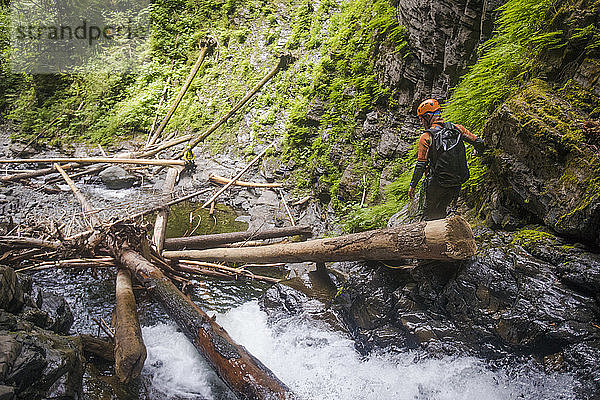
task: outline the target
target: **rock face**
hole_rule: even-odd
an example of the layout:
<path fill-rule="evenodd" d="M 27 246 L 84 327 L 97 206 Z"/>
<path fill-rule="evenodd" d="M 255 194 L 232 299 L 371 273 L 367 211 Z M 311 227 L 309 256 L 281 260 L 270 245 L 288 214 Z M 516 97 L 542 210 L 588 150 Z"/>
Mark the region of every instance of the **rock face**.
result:
<path fill-rule="evenodd" d="M 335 300 L 336 307 L 350 331 L 357 340 L 357 348 L 365 353 L 374 348 L 409 348 L 419 346 L 436 353 L 469 353 L 492 359 L 518 354 L 531 356 L 543 364 L 546 370 L 572 372 L 582 380 L 584 398 L 600 389 L 600 367 L 597 362 L 600 352 L 600 330 L 598 326 L 600 290 L 600 256 L 575 247 L 552 235 L 531 230 L 518 233 L 480 231 L 478 237 L 480 251 L 472 261 L 450 264 L 437 262 L 420 264 L 412 270 L 391 269 L 380 265 L 339 264 L 351 277 Z"/>
<path fill-rule="evenodd" d="M 73 320 L 73 316 L 64 298 L 48 293 L 38 294 L 37 302 L 31 298 L 31 281 L 26 277 L 15 274 L 11 268 L 0 266 L 0 274 L 1 279 L 0 296 L 0 399 L 42 399 L 46 398 L 79 399 L 82 393 L 83 361 L 81 343 L 78 338 L 57 335 L 56 333 L 68 333 Z"/>
<path fill-rule="evenodd" d="M 400 99 L 402 104 L 407 105 L 414 111 L 419 102 L 426 98 L 433 97 L 441 100 L 446 98 L 450 87 L 456 84 L 460 75 L 466 71 L 467 67 L 475 62 L 477 57 L 476 47 L 492 35 L 494 12 L 504 1 L 491 0 L 467 1 L 463 0 L 441 1 L 424 3 L 416 0 L 400 1 L 398 7 L 399 23 L 407 28 L 407 39 L 415 56 L 405 60 L 399 55 L 386 55 L 379 62 L 384 80 L 390 87 L 399 87 L 403 90 Z"/>
<path fill-rule="evenodd" d="M 553 93 L 549 84 L 539 81 L 530 84 L 525 90 L 508 100 L 491 116 L 484 130 L 486 141 L 497 150 L 486 160 L 491 170 L 486 186 L 493 188 L 482 203 L 487 204 L 485 214 L 490 218 L 493 212 L 504 214 L 531 221 L 541 221 L 559 234 L 592 244 L 600 245 L 600 185 L 597 178 L 600 174 L 600 160 L 593 145 L 582 139 L 583 127 L 586 115 L 570 103 Z M 553 122 L 557 114 L 561 116 L 560 126 Z"/>

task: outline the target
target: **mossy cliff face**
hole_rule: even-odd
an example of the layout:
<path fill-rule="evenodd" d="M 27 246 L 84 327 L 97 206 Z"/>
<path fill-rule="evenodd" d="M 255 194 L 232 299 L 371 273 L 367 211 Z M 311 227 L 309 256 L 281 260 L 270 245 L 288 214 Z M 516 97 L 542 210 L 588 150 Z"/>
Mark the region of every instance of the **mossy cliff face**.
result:
<path fill-rule="evenodd" d="M 557 232 L 584 242 L 600 244 L 600 160 L 596 150 L 588 143 L 584 126 L 587 115 L 571 103 L 553 93 L 548 84 L 539 81 L 532 83 L 520 93 L 510 99 L 497 110 L 488 121 L 484 130 L 484 135 L 496 150 L 488 161 L 491 167 L 489 178 L 483 185 L 494 188 L 493 193 L 486 200 L 490 218 L 499 218 L 491 215 L 493 210 L 503 209 L 501 224 L 512 216 L 524 219 L 537 219 Z"/>
<path fill-rule="evenodd" d="M 542 223 L 563 236 L 594 245 L 600 245 L 600 158 L 597 145 L 598 138 L 597 128 L 600 115 L 600 54 L 596 37 L 591 32 L 597 32 L 600 25 L 600 6 L 596 3 L 581 2 L 576 4 L 557 4 L 545 13 L 549 21 L 541 30 L 536 32 L 537 41 L 549 41 L 541 49 L 536 43 L 534 55 L 520 67 L 511 66 L 506 76 L 512 76 L 506 88 L 507 97 L 496 107 L 489 110 L 490 114 L 480 132 L 492 150 L 480 165 L 484 167 L 481 181 L 470 193 L 469 199 L 490 225 L 513 229 L 530 222 Z M 452 113 L 460 114 L 461 100 L 460 95 L 450 107 Z M 472 75 L 460 84 L 466 87 L 476 81 Z M 484 86 L 490 83 L 479 77 L 479 83 Z M 528 42 L 523 42 L 524 48 L 534 46 Z M 557 25 L 565 29 L 555 31 Z"/>

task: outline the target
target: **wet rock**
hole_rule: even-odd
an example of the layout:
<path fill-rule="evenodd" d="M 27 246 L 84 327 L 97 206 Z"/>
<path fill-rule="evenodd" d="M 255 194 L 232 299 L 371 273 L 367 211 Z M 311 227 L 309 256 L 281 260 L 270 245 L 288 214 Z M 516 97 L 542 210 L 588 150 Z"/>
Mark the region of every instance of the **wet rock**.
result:
<path fill-rule="evenodd" d="M 324 102 L 318 97 L 314 97 L 309 104 L 308 109 L 306 113 L 305 120 L 303 121 L 305 125 L 310 126 L 319 126 L 321 121 L 322 116 L 324 112 Z"/>
<path fill-rule="evenodd" d="M 15 336 L 11 335 L 0 335 L 0 381 L 4 381 L 8 373 L 12 368 L 17 357 L 21 352 L 21 344 L 16 340 Z"/>
<path fill-rule="evenodd" d="M 282 313 L 290 315 L 302 313 L 303 305 L 308 302 L 308 297 L 304 294 L 291 288 L 289 286 L 277 284 L 270 287 L 260 299 L 260 305 L 263 310 L 269 310 L 272 312 Z"/>
<path fill-rule="evenodd" d="M 0 400 L 13 400 L 15 397 L 15 388 L 10 386 L 0 385 Z"/>
<path fill-rule="evenodd" d="M 420 262 L 411 270 L 392 269 L 378 264 L 357 264 L 349 273 L 350 277 L 335 300 L 334 306 L 357 341 L 357 348 L 364 352 L 383 347 L 408 348 L 418 346 L 434 353 L 452 354 L 459 351 L 463 354 L 473 354 L 492 359 L 521 354 L 537 359 L 549 368 L 570 371 L 596 390 L 600 390 L 600 377 L 596 360 L 600 346 L 600 329 L 595 325 L 600 311 L 598 304 L 600 281 L 600 256 L 571 245 L 552 235 L 542 236 L 543 240 L 532 240 L 521 234 L 479 230 L 479 254 L 471 260 L 458 263 Z"/>
<path fill-rule="evenodd" d="M 0 310 L 0 330 L 5 331 L 29 331 L 33 328 L 33 324 L 22 319 L 23 318 L 18 318 L 14 315 L 3 310 Z"/>
<path fill-rule="evenodd" d="M 26 307 L 20 315 L 20 318 L 35 325 L 36 326 L 42 328 L 46 328 L 49 324 L 50 319 L 47 313 L 37 308 Z"/>
<path fill-rule="evenodd" d="M 27 145 L 27 143 L 21 142 L 16 141 L 11 143 L 9 147 L 10 152 L 12 153 L 14 157 L 26 157 L 34 155 L 38 153 L 38 150 L 31 145 Z"/>
<path fill-rule="evenodd" d="M 110 189 L 123 189 L 130 188 L 137 181 L 136 177 L 132 175 L 122 168 L 118 166 L 110 166 L 101 172 L 99 175 L 103 183 Z"/>
<path fill-rule="evenodd" d="M 346 199 L 356 199 L 362 192 L 362 175 L 359 175 L 354 164 L 349 164 L 344 171 L 340 179 L 338 190 L 338 194 L 341 198 Z"/>
<path fill-rule="evenodd" d="M 75 399 L 80 398 L 83 372 L 83 362 L 81 345 L 79 339 L 58 335 L 46 330 L 34 327 L 51 328 L 58 332 L 67 333 L 74 318 L 64 298 L 48 293 L 41 293 L 36 304 L 31 298 L 32 282 L 29 277 L 15 273 L 11 268 L 0 266 L 0 281 L 2 285 L 0 289 L 0 332 L 0 398 L 42 399 L 53 398 Z"/>
<path fill-rule="evenodd" d="M 596 245 L 600 244 L 600 197 L 597 193 L 599 184 L 593 179 L 600 173 L 600 165 L 594 150 L 588 144 L 572 142 L 567 129 L 575 129 L 583 123 L 582 112 L 573 105 L 554 94 L 550 86 L 540 81 L 536 81 L 502 105 L 489 119 L 483 133 L 484 139 L 497 150 L 486 161 L 490 166 L 491 172 L 487 183 L 491 190 L 487 190 L 483 204 L 487 204 L 486 214 L 495 226 L 514 228 L 521 226 L 520 220 L 534 220 L 541 221 L 561 235 Z M 561 115 L 562 127 L 558 129 L 547 121 L 548 117 L 537 113 L 537 105 L 552 108 L 552 115 Z M 496 199 L 490 199 L 493 192 Z"/>
<path fill-rule="evenodd" d="M 12 268 L 6 267 L 0 265 L 0 308 L 1 308 L 10 312 L 16 312 L 20 311 L 25 303 L 25 299 L 23 287 L 21 283 L 17 278 L 17 275 Z"/>
<path fill-rule="evenodd" d="M 9 384 L 16 387 L 17 397 L 27 399 L 60 398 L 79 398 L 81 394 L 81 385 L 83 374 L 83 365 L 82 350 L 79 341 L 73 338 L 60 336 L 43 331 L 35 331 L 28 333 L 15 333 L 15 340 L 21 345 L 21 350 L 5 380 Z"/>
<path fill-rule="evenodd" d="M 277 178 L 283 177 L 282 164 L 281 160 L 274 157 L 269 157 L 271 158 L 264 159 L 261 164 L 261 174 L 267 182 L 273 182 Z"/>
<path fill-rule="evenodd" d="M 42 291 L 42 301 L 41 310 L 47 313 L 48 317 L 48 324 L 45 328 L 59 334 L 68 334 L 71 326 L 74 320 L 74 317 L 68 304 L 64 298 L 47 291 Z"/>

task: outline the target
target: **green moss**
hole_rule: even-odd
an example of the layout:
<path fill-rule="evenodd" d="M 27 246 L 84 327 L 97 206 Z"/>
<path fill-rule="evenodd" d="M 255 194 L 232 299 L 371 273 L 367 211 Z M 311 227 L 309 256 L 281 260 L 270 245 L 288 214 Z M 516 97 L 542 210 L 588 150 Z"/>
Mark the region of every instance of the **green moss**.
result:
<path fill-rule="evenodd" d="M 303 165 L 296 175 L 302 186 L 315 186 L 320 191 L 329 190 L 328 196 L 338 210 L 346 203 L 339 196 L 339 181 L 345 168 L 350 164 L 361 167 L 355 173 L 367 177 L 368 199 L 377 198 L 379 173 L 373 168 L 368 141 L 355 136 L 356 117 L 376 107 L 390 107 L 394 105 L 395 91 L 379 84 L 372 61 L 376 56 L 382 44 L 406 53 L 407 46 L 404 36 L 404 28 L 398 25 L 395 7 L 387 0 L 368 1 L 364 0 L 348 0 L 339 5 L 331 1 L 322 3 L 320 8 L 315 12 L 306 6 L 298 11 L 295 19 L 304 18 L 312 12 L 311 22 L 303 25 L 312 28 L 293 34 L 289 46 L 302 46 L 307 50 L 322 42 L 321 62 L 315 65 L 310 83 L 301 90 L 302 95 L 291 105 L 290 122 L 286 129 L 285 157 Z M 314 102 L 321 102 L 323 110 L 319 127 L 308 121 L 306 115 Z M 320 38 L 319 31 L 325 13 L 331 13 L 327 34 Z M 340 149 L 351 154 L 348 159 L 340 159 Z"/>
<path fill-rule="evenodd" d="M 551 243 L 555 241 L 555 236 L 547 232 L 539 230 L 531 229 L 523 229 L 516 233 L 513 238 L 512 243 L 513 244 L 524 246 L 528 246 L 551 242 Z"/>
<path fill-rule="evenodd" d="M 584 188 L 582 195 L 577 198 L 574 206 L 569 209 L 566 213 L 560 216 L 556 223 L 556 227 L 560 229 L 564 229 L 567 222 L 574 216 L 579 213 L 585 212 L 590 205 L 597 203 L 600 197 L 600 160 L 596 154 L 589 153 L 585 156 L 581 155 L 570 160 L 565 169 L 565 171 L 559 179 L 567 184 L 575 185 L 580 188 Z"/>
<path fill-rule="evenodd" d="M 557 0 L 510 0 L 500 7 L 501 14 L 498 20 L 498 33 L 485 44 L 482 56 L 464 77 L 454 91 L 444 112 L 449 120 L 459 121 L 477 134 L 481 131 L 490 112 L 505 99 L 519 89 L 520 85 L 534 74 L 538 63 L 537 57 L 545 50 L 563 45 L 562 31 L 546 31 L 549 15 L 556 12 Z"/>

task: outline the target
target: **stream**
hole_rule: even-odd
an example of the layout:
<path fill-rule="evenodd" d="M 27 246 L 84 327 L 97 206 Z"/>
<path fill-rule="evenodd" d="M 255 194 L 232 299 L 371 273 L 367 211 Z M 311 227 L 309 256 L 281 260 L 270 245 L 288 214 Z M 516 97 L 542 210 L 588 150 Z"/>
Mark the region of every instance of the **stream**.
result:
<path fill-rule="evenodd" d="M 494 368 L 477 358 L 463 356 L 434 358 L 418 351 L 392 352 L 378 352 L 363 358 L 356 351 L 352 340 L 344 333 L 333 329 L 329 324 L 310 315 L 277 315 L 271 319 L 259 306 L 257 299 L 269 285 L 258 283 L 240 283 L 209 281 L 210 297 L 194 291 L 194 300 L 212 315 L 216 314 L 217 320 L 233 337 L 266 365 L 303 399 L 575 399 L 573 378 L 565 374 L 547 374 L 530 364 L 516 365 Z M 138 298 L 144 338 L 148 354 L 140 382 L 124 390 L 110 378 L 111 370 L 86 372 L 85 390 L 87 399 L 235 399 L 183 334 L 161 309 L 143 293 Z M 97 333 L 97 328 L 91 317 L 102 317 L 109 322 L 111 308 L 105 305 L 113 303 L 113 275 L 107 271 L 100 273 L 101 286 L 90 284 L 98 281 L 87 274 L 73 274 L 60 271 L 35 274 L 35 280 L 67 298 L 77 318 L 71 332 Z"/>
<path fill-rule="evenodd" d="M 209 279 L 191 292 L 192 299 L 216 319 L 234 338 L 267 366 L 302 399 L 574 399 L 577 382 L 568 374 L 547 374 L 531 363 L 493 366 L 481 359 L 459 355 L 435 357 L 418 350 L 377 351 L 364 358 L 355 350 L 353 341 L 347 333 L 320 317 L 319 312 L 327 307 L 321 303 L 304 308 L 313 311 L 292 315 L 261 310 L 259 299 L 271 285 L 252 281 L 222 281 Z M 141 380 L 127 387 L 118 384 L 112 376 L 112 367 L 100 368 L 88 363 L 84 382 L 85 398 L 90 400 L 111 399 L 207 399 L 222 400 L 235 398 L 164 311 L 143 291 L 135 291 L 148 354 Z M 114 296 L 114 271 L 99 269 L 95 277 L 88 273 L 52 269 L 33 274 L 35 285 L 65 296 L 76 318 L 70 333 L 100 333 L 94 318 L 110 321 Z M 186 216 L 198 206 L 193 202 L 174 210 L 169 235 L 182 234 L 172 225 L 182 226 Z M 227 222 L 219 230 L 244 229 L 232 209 L 223 208 L 220 213 L 234 215 L 220 219 Z M 322 290 L 314 285 L 314 298 L 323 297 Z"/>

